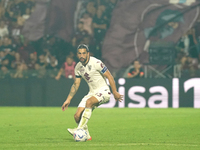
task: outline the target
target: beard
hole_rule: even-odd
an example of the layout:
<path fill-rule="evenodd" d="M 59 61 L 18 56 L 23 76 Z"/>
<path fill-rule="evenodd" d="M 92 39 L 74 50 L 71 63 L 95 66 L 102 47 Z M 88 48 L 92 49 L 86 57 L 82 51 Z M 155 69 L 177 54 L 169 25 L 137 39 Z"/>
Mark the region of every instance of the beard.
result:
<path fill-rule="evenodd" d="M 87 60 L 87 56 L 86 58 L 82 58 L 82 57 L 78 60 L 82 63 L 85 64 Z"/>

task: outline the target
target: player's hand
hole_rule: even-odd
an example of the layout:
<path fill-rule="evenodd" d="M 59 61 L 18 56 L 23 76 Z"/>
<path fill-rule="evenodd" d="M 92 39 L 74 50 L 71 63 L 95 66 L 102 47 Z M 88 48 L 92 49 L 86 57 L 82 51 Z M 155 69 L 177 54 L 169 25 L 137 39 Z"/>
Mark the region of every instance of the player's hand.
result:
<path fill-rule="evenodd" d="M 118 101 L 122 102 L 123 100 L 123 95 L 121 95 L 117 92 L 114 92 L 113 94 L 116 101 Z"/>
<path fill-rule="evenodd" d="M 62 111 L 66 111 L 64 110 L 67 109 L 70 103 L 70 102 L 66 100 L 63 104 L 62 107 Z"/>

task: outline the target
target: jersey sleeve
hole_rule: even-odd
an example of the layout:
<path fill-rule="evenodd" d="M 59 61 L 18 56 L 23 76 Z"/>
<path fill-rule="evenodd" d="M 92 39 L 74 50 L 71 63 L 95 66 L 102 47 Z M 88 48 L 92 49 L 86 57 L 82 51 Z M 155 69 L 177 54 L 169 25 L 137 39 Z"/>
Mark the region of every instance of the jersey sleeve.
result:
<path fill-rule="evenodd" d="M 104 63 L 102 61 L 98 60 L 95 64 L 95 66 L 96 70 L 103 74 L 108 70 Z"/>
<path fill-rule="evenodd" d="M 81 78 L 80 72 L 78 68 L 80 68 L 76 66 L 75 69 L 75 77 L 77 78 Z"/>

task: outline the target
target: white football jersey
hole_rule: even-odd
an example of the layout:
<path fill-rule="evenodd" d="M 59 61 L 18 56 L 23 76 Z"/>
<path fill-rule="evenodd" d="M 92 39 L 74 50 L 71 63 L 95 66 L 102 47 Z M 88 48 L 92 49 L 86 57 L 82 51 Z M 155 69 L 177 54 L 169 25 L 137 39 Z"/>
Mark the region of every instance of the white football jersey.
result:
<path fill-rule="evenodd" d="M 76 67 L 75 68 L 75 76 L 78 78 L 82 77 L 88 84 L 90 91 L 88 92 L 96 93 L 94 92 L 98 92 L 98 90 L 104 87 L 109 89 L 109 86 L 107 84 L 106 79 L 103 75 L 107 70 L 107 68 L 102 61 L 96 58 L 90 56 L 88 63 L 84 66 L 81 62 L 77 63 Z"/>

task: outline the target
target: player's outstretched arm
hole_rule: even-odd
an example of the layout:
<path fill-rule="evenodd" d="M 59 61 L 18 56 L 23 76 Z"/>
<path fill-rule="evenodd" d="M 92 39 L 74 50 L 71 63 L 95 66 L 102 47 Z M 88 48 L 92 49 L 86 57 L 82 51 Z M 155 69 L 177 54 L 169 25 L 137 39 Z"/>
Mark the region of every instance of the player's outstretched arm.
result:
<path fill-rule="evenodd" d="M 117 100 L 121 102 L 123 99 L 123 95 L 120 95 L 117 91 L 115 82 L 113 77 L 109 71 L 108 69 L 103 75 L 107 78 L 109 82 L 114 96 L 115 100 Z"/>
<path fill-rule="evenodd" d="M 65 102 L 63 103 L 62 108 L 63 111 L 68 108 L 68 107 L 70 103 L 72 98 L 73 98 L 77 91 L 80 85 L 81 79 L 82 78 L 75 78 L 74 82 L 72 86 L 69 94 Z"/>

